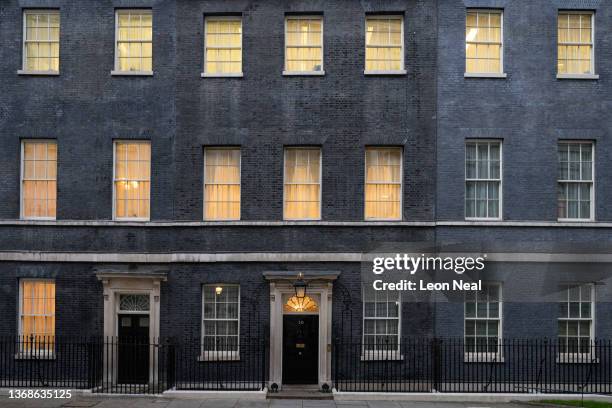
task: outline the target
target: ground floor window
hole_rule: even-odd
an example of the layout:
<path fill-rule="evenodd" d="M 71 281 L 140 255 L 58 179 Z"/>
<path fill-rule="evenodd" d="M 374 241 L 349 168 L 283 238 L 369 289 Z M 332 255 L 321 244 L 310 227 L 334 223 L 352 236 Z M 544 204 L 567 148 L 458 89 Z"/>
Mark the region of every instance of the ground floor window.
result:
<path fill-rule="evenodd" d="M 493 355 L 498 353 L 500 349 L 501 337 L 501 324 L 502 320 L 501 305 L 501 284 L 484 284 L 481 291 L 470 292 L 466 294 L 465 307 L 465 352 L 469 354 L 488 354 Z"/>
<path fill-rule="evenodd" d="M 370 359 L 383 358 L 387 358 L 389 352 L 396 352 L 399 350 L 400 338 L 401 315 L 400 313 L 401 305 L 399 293 L 396 291 L 376 291 L 369 285 L 364 285 L 363 290 L 363 336 L 364 352 Z"/>
<path fill-rule="evenodd" d="M 594 285 L 591 284 L 575 285 L 563 285 L 560 292 L 559 315 L 558 323 L 559 329 L 559 352 L 562 354 L 585 354 L 590 353 L 594 330 L 593 323 L 594 295 Z"/>
<path fill-rule="evenodd" d="M 21 337 L 20 343 L 22 352 L 39 352 L 52 351 L 54 346 L 55 336 L 55 282 L 50 280 L 21 279 L 20 284 L 19 317 L 19 334 Z"/>
<path fill-rule="evenodd" d="M 215 284 L 215 285 L 203 285 L 203 311 L 202 334 L 202 359 L 231 359 L 237 357 L 239 342 L 239 329 L 240 289 L 238 285 Z"/>

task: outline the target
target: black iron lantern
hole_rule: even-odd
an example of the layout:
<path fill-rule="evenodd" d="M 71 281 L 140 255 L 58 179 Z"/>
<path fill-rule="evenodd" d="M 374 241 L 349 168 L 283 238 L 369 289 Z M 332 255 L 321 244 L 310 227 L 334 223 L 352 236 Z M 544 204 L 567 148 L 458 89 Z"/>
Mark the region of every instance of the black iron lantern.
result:
<path fill-rule="evenodd" d="M 303 278 L 303 273 L 300 272 L 296 281 L 295 281 L 293 285 L 295 290 L 296 297 L 299 299 L 303 299 L 305 297 L 306 293 L 307 283 Z"/>

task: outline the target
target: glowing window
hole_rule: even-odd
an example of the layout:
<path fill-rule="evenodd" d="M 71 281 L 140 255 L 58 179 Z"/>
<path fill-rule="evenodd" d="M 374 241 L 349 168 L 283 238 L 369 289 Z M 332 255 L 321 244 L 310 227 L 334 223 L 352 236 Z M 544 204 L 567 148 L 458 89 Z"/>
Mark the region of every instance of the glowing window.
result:
<path fill-rule="evenodd" d="M 117 141 L 115 145 L 114 191 L 115 195 L 115 219 L 125 219 L 148 220 L 150 211 L 150 143 L 143 141 Z"/>
<path fill-rule="evenodd" d="M 54 219 L 56 215 L 57 166 L 57 146 L 55 141 L 24 141 L 22 144 L 22 152 L 23 156 L 22 165 L 22 218 L 47 218 Z"/>
<path fill-rule="evenodd" d="M 215 75 L 242 74 L 242 20 L 238 17 L 208 17 L 205 21 L 205 66 L 204 70 L 205 74 Z"/>
<path fill-rule="evenodd" d="M 115 68 L 117 71 L 130 72 L 152 72 L 152 10 L 138 10 L 126 9 L 116 11 L 116 63 Z"/>
<path fill-rule="evenodd" d="M 32 72 L 51 72 L 55 73 L 59 72 L 59 47 L 60 15 L 58 10 L 26 10 L 24 14 L 23 66 L 23 70 Z"/>

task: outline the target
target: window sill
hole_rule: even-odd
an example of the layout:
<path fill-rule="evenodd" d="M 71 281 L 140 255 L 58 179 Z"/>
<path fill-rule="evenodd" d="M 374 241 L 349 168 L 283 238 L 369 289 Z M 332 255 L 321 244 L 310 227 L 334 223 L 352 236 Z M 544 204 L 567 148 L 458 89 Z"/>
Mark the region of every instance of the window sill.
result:
<path fill-rule="evenodd" d="M 238 352 L 224 353 L 210 352 L 203 355 L 198 356 L 197 361 L 200 362 L 225 362 L 240 361 L 240 356 Z"/>
<path fill-rule="evenodd" d="M 369 353 L 361 353 L 361 361 L 400 361 L 404 360 L 404 356 L 396 352 L 373 352 Z"/>
<path fill-rule="evenodd" d="M 55 360 L 56 358 L 55 353 L 53 352 L 46 352 L 42 351 L 40 352 L 36 352 L 32 353 L 26 352 L 22 353 L 18 353 L 14 355 L 14 359 L 17 360 Z"/>
<path fill-rule="evenodd" d="M 561 364 L 589 364 L 593 363 L 598 364 L 600 359 L 592 356 L 589 352 L 584 354 L 559 354 L 556 358 L 556 363 Z"/>
<path fill-rule="evenodd" d="M 238 73 L 215 74 L 205 73 L 204 72 L 200 74 L 201 78 L 240 78 L 244 77 L 242 72 Z"/>
<path fill-rule="evenodd" d="M 285 76 L 323 76 L 325 75 L 325 71 L 282 71 L 282 75 Z"/>
<path fill-rule="evenodd" d="M 23 220 L 28 221 L 56 221 L 56 218 L 54 217 L 22 217 L 19 219 Z"/>
<path fill-rule="evenodd" d="M 464 78 L 495 78 L 502 79 L 507 78 L 507 74 L 505 73 L 470 73 L 466 72 L 465 74 L 464 72 Z"/>
<path fill-rule="evenodd" d="M 596 220 L 589 218 L 590 219 L 581 218 L 583 219 L 577 218 L 579 219 L 571 218 L 560 218 L 556 220 L 559 222 L 570 222 L 575 223 L 573 222 L 580 223 L 591 223 L 595 221 Z"/>
<path fill-rule="evenodd" d="M 116 218 L 112 220 L 118 222 L 148 222 L 151 220 L 147 218 Z"/>
<path fill-rule="evenodd" d="M 36 71 L 22 70 L 18 70 L 17 73 L 18 75 L 43 76 L 58 76 L 60 75 L 59 71 Z"/>
<path fill-rule="evenodd" d="M 465 220 L 467 222 L 497 222 L 502 221 L 502 218 L 488 218 L 470 217 L 466 217 Z"/>
<path fill-rule="evenodd" d="M 504 363 L 504 359 L 503 356 L 499 356 L 498 354 L 492 353 L 464 353 L 464 363 Z"/>
<path fill-rule="evenodd" d="M 402 70 L 384 71 L 374 71 L 364 70 L 364 75 L 383 76 L 397 76 L 404 75 L 408 72 L 406 70 Z"/>
<path fill-rule="evenodd" d="M 402 218 L 365 218 L 364 221 L 365 222 L 371 223 L 382 222 L 401 222 L 402 220 Z"/>
<path fill-rule="evenodd" d="M 587 80 L 595 80 L 599 79 L 599 75 L 593 74 L 557 74 L 556 78 L 559 79 L 568 79 Z"/>
<path fill-rule="evenodd" d="M 111 76 L 153 76 L 154 72 L 152 71 L 122 71 L 112 70 L 111 72 Z"/>

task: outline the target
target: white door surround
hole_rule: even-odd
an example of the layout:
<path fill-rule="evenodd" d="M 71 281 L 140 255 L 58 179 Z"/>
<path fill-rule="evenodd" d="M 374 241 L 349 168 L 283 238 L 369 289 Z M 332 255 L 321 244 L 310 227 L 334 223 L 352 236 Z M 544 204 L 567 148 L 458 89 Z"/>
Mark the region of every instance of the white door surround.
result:
<path fill-rule="evenodd" d="M 302 279 L 308 283 L 306 295 L 312 297 L 319 305 L 318 313 L 307 312 L 303 314 L 319 314 L 319 344 L 318 367 L 318 384 L 320 388 L 324 383 L 331 387 L 331 361 L 332 311 L 332 294 L 333 282 L 341 273 L 336 271 L 271 271 L 262 273 L 270 283 L 270 372 L 269 385 L 276 383 L 282 389 L 283 320 L 284 311 L 283 307 L 287 299 L 295 294 L 293 283 L 300 272 L 303 274 Z"/>

